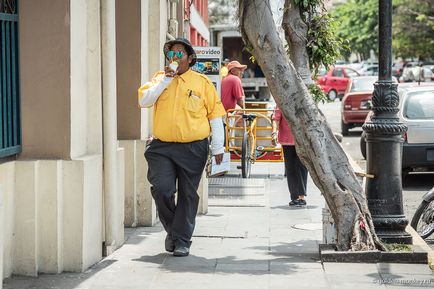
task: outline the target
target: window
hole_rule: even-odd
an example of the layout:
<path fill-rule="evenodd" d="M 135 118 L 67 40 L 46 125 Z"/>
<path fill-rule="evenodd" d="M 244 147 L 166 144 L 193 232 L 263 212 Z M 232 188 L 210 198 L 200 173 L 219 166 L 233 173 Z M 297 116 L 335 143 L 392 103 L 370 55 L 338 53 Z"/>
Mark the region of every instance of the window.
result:
<path fill-rule="evenodd" d="M 358 73 L 354 70 L 347 68 L 345 68 L 345 72 L 347 77 L 352 78 L 360 75 L 358 74 L 360 73 Z"/>
<path fill-rule="evenodd" d="M 422 91 L 418 92 L 412 93 L 408 95 L 407 100 L 404 107 L 404 116 L 408 119 L 420 120 L 427 119 L 434 119 L 434 91 Z"/>
<path fill-rule="evenodd" d="M 368 77 L 364 78 L 354 78 L 352 82 L 351 90 L 352 92 L 369 91 L 373 91 L 374 89 L 374 84 L 377 80 L 377 78 L 375 77 Z"/>
<path fill-rule="evenodd" d="M 344 74 L 342 69 L 341 68 L 337 68 L 333 70 L 332 76 L 337 77 L 344 77 Z"/>
<path fill-rule="evenodd" d="M 18 20 L 17 1 L 11 0 L 0 0 L 0 157 L 10 156 L 21 152 L 21 138 L 20 117 L 19 86 L 19 68 L 18 61 L 19 57 L 18 40 Z"/>

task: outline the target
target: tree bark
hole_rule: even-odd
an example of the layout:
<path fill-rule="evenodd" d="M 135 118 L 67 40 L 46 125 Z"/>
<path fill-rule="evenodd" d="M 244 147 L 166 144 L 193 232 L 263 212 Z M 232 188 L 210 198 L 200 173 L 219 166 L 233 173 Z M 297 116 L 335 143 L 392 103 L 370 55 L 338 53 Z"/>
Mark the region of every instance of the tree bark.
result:
<path fill-rule="evenodd" d="M 356 177 L 345 153 L 337 141 L 328 125 L 324 116 L 310 95 L 306 85 L 309 81 L 310 76 L 304 39 L 307 31 L 297 17 L 297 9 L 285 12 L 288 18 L 284 24 L 294 30 L 288 38 L 290 46 L 292 59 L 303 76 L 298 73 L 292 62 L 287 56 L 281 40 L 278 34 L 274 23 L 269 1 L 259 0 L 239 0 L 240 27 L 243 38 L 263 71 L 272 94 L 292 130 L 298 155 L 307 168 L 314 182 L 324 196 L 336 224 L 337 234 L 337 250 L 360 250 L 385 249 L 376 235 L 364 192 Z"/>
<path fill-rule="evenodd" d="M 307 37 L 308 27 L 301 17 L 301 12 L 298 6 L 295 5 L 294 0 L 286 0 L 285 4 L 282 26 L 285 32 L 285 37 L 288 47 L 290 58 L 296 70 L 303 80 L 306 86 L 308 86 L 314 83 L 311 77 L 311 71 L 309 65 L 308 54 L 306 46 L 307 46 Z"/>

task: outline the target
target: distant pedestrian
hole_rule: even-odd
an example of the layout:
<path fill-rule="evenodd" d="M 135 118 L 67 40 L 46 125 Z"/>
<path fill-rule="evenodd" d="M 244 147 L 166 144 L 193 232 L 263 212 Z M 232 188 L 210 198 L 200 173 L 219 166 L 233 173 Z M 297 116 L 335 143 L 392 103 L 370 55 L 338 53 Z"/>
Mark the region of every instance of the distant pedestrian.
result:
<path fill-rule="evenodd" d="M 277 106 L 273 113 L 272 134 L 272 141 L 273 145 L 281 144 L 283 149 L 286 174 L 291 201 L 289 202 L 289 206 L 305 206 L 306 204 L 305 195 L 306 197 L 308 171 L 307 170 L 298 157 L 295 147 L 294 139 L 291 130 L 278 107 Z"/>
<path fill-rule="evenodd" d="M 229 72 L 227 76 L 222 80 L 221 85 L 221 99 L 224 107 L 227 113 L 231 109 L 245 109 L 245 99 L 244 90 L 242 86 L 241 78 L 243 73 L 247 66 L 241 64 L 237 61 L 230 61 L 227 66 Z M 237 114 L 239 116 L 229 116 L 227 120 L 229 127 L 232 127 L 239 123 L 238 120 L 241 118 L 242 111 L 229 113 L 233 115 Z M 235 130 L 231 129 L 229 133 L 231 137 L 235 137 Z M 233 145 L 234 141 L 229 142 Z"/>
<path fill-rule="evenodd" d="M 221 85 L 221 97 L 223 105 L 226 111 L 230 109 L 235 109 L 237 104 L 238 104 L 240 108 L 245 108 L 245 97 L 243 88 L 241 80 L 243 73 L 247 66 L 241 64 L 237 61 L 230 61 L 227 67 L 228 69 L 228 75 L 222 80 Z"/>
<path fill-rule="evenodd" d="M 224 108 L 213 84 L 205 75 L 195 72 L 190 69 L 196 61 L 196 54 L 189 41 L 183 38 L 179 38 L 166 42 L 163 51 L 170 64 L 165 67 L 165 71 L 156 73 L 152 81 L 145 84 L 138 90 L 140 107 L 147 107 L 154 106 L 153 115 L 153 139 L 145 150 L 145 157 L 148 163 L 148 179 L 151 184 L 151 192 L 156 204 L 160 220 L 167 233 L 165 241 L 165 249 L 175 256 L 188 256 L 199 202 L 197 190 L 208 156 L 208 138 L 212 130 L 213 135 L 211 145 L 211 149 L 217 164 L 221 163 L 224 151 L 223 143 L 224 137 L 222 118 L 225 114 Z M 174 194 L 178 193 L 176 203 Z"/>
<path fill-rule="evenodd" d="M 220 71 L 220 79 L 222 79 L 228 75 L 228 70 L 227 66 L 230 61 L 228 58 L 226 58 L 222 61 L 222 65 Z"/>

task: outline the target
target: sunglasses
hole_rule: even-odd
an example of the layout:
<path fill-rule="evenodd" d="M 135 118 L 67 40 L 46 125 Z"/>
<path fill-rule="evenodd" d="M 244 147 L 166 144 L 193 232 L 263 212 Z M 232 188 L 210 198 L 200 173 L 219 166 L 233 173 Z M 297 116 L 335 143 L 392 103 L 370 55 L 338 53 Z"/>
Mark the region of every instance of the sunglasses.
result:
<path fill-rule="evenodd" d="M 169 58 L 169 59 L 174 57 L 175 56 L 179 59 L 183 57 L 184 56 L 184 52 L 180 51 L 168 51 L 167 54 L 167 58 Z"/>

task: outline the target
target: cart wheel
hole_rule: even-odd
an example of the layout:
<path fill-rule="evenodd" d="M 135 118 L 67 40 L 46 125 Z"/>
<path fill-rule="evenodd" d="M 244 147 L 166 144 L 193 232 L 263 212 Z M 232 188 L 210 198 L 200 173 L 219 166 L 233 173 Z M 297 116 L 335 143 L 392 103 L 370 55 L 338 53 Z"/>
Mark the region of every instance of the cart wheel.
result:
<path fill-rule="evenodd" d="M 242 174 L 242 178 L 248 178 L 250 177 L 251 163 L 251 140 L 248 132 L 245 132 L 243 136 L 242 145 L 241 166 Z"/>

